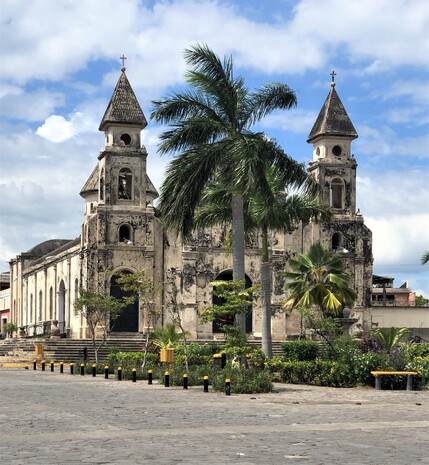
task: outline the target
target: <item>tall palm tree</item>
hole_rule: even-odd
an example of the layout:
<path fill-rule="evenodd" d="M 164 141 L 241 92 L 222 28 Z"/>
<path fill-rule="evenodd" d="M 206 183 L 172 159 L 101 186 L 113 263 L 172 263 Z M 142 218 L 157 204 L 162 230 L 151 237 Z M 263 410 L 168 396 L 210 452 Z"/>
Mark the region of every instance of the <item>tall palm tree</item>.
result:
<path fill-rule="evenodd" d="M 286 290 L 290 293 L 284 305 L 285 310 L 302 309 L 309 309 L 313 306 L 317 307 L 326 315 L 338 315 L 344 306 L 352 307 L 356 299 L 356 292 L 349 286 L 350 282 L 349 276 L 343 273 L 341 259 L 339 256 L 330 256 L 319 242 L 315 242 L 310 248 L 308 254 L 301 254 L 295 259 L 290 259 L 289 264 L 293 271 L 285 273 L 286 277 L 290 280 L 286 285 Z"/>
<path fill-rule="evenodd" d="M 256 185 L 251 193 L 247 193 L 244 199 L 244 220 L 246 233 L 260 232 L 262 245 L 261 252 L 261 266 L 260 270 L 261 282 L 262 345 L 265 356 L 272 357 L 271 316 L 271 265 L 269 245 L 269 231 L 284 233 L 290 233 L 300 221 L 307 223 L 312 219 L 320 217 L 325 220 L 329 220 L 331 215 L 329 207 L 318 202 L 316 198 L 303 192 L 289 193 L 289 188 L 305 187 L 302 181 L 297 182 L 293 179 L 289 179 L 286 183 L 283 174 L 276 165 L 270 165 L 265 168 L 265 175 L 272 192 L 272 203 L 267 203 L 265 198 L 260 195 Z M 207 191 L 203 199 L 202 206 L 198 211 L 195 223 L 198 226 L 205 226 L 231 223 L 231 208 L 230 204 L 231 194 L 225 186 L 213 185 Z"/>
<path fill-rule="evenodd" d="M 205 45 L 197 45 L 185 50 L 185 59 L 189 68 L 186 74 L 186 80 L 192 86 L 189 90 L 174 94 L 163 100 L 153 102 L 154 107 L 151 118 L 160 123 L 169 124 L 173 127 L 160 134 L 159 153 L 171 153 L 176 155 L 167 168 L 166 177 L 161 188 L 158 207 L 166 226 L 173 229 L 185 238 L 191 235 L 195 210 L 200 202 L 206 185 L 215 178 L 232 189 L 231 205 L 232 209 L 233 279 L 238 282 L 245 279 L 244 256 L 243 194 L 256 184 L 269 196 L 270 191 L 263 173 L 263 167 L 267 159 L 283 167 L 283 171 L 292 174 L 302 169 L 286 155 L 278 145 L 267 140 L 263 133 L 251 131 L 251 127 L 275 109 L 289 109 L 296 106 L 296 95 L 287 85 L 279 83 L 268 84 L 253 92 L 247 89 L 242 78 L 233 76 L 233 57 L 225 57 L 223 61 Z M 245 332 L 245 316 L 237 317 L 237 323 Z"/>
<path fill-rule="evenodd" d="M 429 262 L 429 251 L 428 251 L 424 253 L 421 259 L 421 261 L 422 265 L 423 265 Z"/>

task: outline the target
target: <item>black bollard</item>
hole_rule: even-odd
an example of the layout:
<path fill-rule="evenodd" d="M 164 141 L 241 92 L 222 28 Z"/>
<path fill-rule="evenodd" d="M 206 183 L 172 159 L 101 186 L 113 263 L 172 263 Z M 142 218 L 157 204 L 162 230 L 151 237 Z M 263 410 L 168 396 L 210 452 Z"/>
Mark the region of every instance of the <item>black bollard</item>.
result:
<path fill-rule="evenodd" d="M 117 369 L 117 377 L 118 381 L 121 381 L 122 379 L 122 369 L 123 368 L 119 367 Z"/>
<path fill-rule="evenodd" d="M 54 372 L 54 363 L 55 362 L 51 361 L 50 366 L 50 371 L 53 372 Z"/>
<path fill-rule="evenodd" d="M 226 354 L 223 352 L 221 355 L 221 367 L 222 369 L 225 368 L 226 364 Z"/>
<path fill-rule="evenodd" d="M 209 387 L 208 389 L 209 384 L 209 380 L 208 376 L 204 376 L 203 381 L 204 379 L 204 391 L 202 392 L 209 392 Z"/>
<path fill-rule="evenodd" d="M 60 373 L 63 374 L 64 372 L 64 362 L 60 362 Z"/>
<path fill-rule="evenodd" d="M 164 375 L 164 383 L 165 387 L 170 387 L 170 375 L 168 371 L 166 371 Z"/>
<path fill-rule="evenodd" d="M 136 368 L 133 368 L 132 371 L 132 382 L 136 382 Z"/>
<path fill-rule="evenodd" d="M 148 384 L 151 385 L 152 385 L 153 378 L 153 374 L 152 370 L 148 370 Z"/>
<path fill-rule="evenodd" d="M 70 368 L 70 374 L 73 375 L 74 373 L 74 363 L 71 363 L 69 364 Z"/>
<path fill-rule="evenodd" d="M 92 364 L 92 376 L 95 377 L 96 377 L 96 372 L 97 366 L 94 362 L 94 364 Z"/>
<path fill-rule="evenodd" d="M 85 372 L 85 365 L 83 362 L 80 366 L 80 372 L 81 376 L 84 376 Z"/>
<path fill-rule="evenodd" d="M 225 392 L 226 396 L 230 396 L 231 395 L 231 391 L 230 380 L 231 379 L 227 378 L 225 380 Z"/>
<path fill-rule="evenodd" d="M 45 360 L 42 360 L 42 371 L 45 371 Z"/>
<path fill-rule="evenodd" d="M 37 370 L 37 360 L 34 360 L 33 363 L 33 370 Z"/>
<path fill-rule="evenodd" d="M 106 365 L 104 368 L 104 375 L 105 379 L 108 379 L 109 377 L 109 366 Z"/>
<path fill-rule="evenodd" d="M 188 374 L 184 374 L 183 377 L 183 389 L 188 389 Z"/>

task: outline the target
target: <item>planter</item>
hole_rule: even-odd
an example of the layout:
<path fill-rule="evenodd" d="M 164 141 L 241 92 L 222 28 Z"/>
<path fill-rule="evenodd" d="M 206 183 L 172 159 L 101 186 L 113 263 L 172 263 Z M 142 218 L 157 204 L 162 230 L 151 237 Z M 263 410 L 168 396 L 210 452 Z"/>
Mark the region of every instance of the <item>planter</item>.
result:
<path fill-rule="evenodd" d="M 160 349 L 160 362 L 171 363 L 175 362 L 174 361 L 174 349 L 170 349 Z"/>

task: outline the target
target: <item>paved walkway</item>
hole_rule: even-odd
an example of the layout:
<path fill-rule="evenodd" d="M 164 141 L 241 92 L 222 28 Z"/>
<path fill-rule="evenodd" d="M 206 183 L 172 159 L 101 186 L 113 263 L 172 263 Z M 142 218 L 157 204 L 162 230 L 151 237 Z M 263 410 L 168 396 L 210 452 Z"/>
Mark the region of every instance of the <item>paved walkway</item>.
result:
<path fill-rule="evenodd" d="M 180 389 L 138 382 L 106 380 L 101 377 L 83 376 L 0 367 L 0 462 L 10 465 L 111 464 L 141 464 L 174 465 L 179 464 L 238 465 L 327 464 L 368 465 L 429 464 L 429 391 L 376 391 L 372 389 L 341 389 L 277 384 L 278 394 L 227 396 L 220 393 L 203 393 L 202 388 Z"/>

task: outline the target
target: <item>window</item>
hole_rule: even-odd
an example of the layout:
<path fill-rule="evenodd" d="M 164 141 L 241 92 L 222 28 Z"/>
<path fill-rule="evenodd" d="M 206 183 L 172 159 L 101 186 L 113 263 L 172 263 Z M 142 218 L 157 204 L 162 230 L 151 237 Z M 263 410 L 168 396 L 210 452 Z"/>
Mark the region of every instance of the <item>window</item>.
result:
<path fill-rule="evenodd" d="M 99 196 L 100 200 L 104 200 L 104 168 L 101 172 L 100 181 L 99 192 Z"/>
<path fill-rule="evenodd" d="M 131 143 L 132 139 L 130 135 L 126 133 L 124 133 L 120 136 L 120 140 L 124 143 L 123 144 L 127 146 Z"/>
<path fill-rule="evenodd" d="M 118 183 L 118 199 L 132 199 L 132 173 L 130 169 L 125 168 L 120 170 L 119 174 Z"/>
<path fill-rule="evenodd" d="M 330 207 L 340 209 L 344 208 L 344 183 L 342 179 L 338 178 L 334 178 L 331 182 L 331 198 Z"/>
<path fill-rule="evenodd" d="M 337 232 L 333 234 L 332 239 L 332 250 L 342 249 L 343 247 L 343 237 L 341 233 Z"/>
<path fill-rule="evenodd" d="M 124 224 L 120 226 L 119 231 L 119 242 L 121 243 L 132 244 L 132 231 L 131 226 L 127 225 L 128 224 Z"/>

